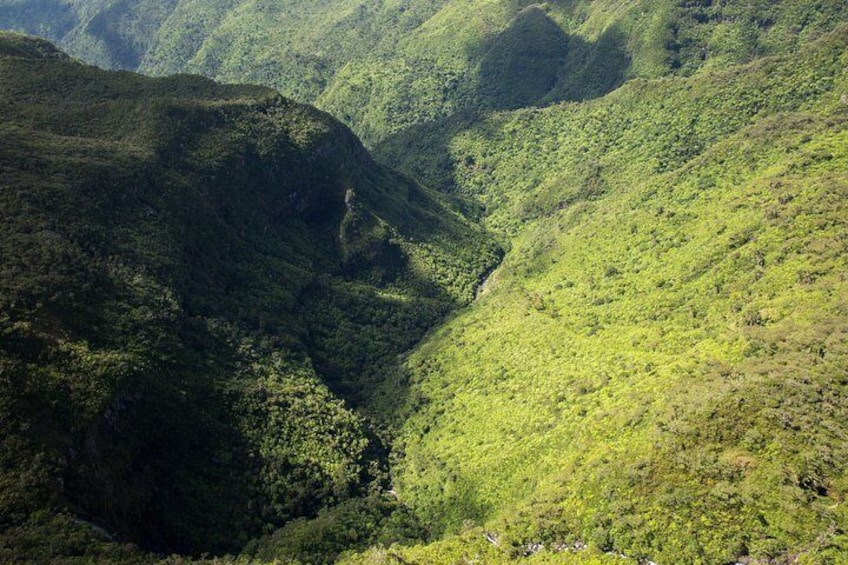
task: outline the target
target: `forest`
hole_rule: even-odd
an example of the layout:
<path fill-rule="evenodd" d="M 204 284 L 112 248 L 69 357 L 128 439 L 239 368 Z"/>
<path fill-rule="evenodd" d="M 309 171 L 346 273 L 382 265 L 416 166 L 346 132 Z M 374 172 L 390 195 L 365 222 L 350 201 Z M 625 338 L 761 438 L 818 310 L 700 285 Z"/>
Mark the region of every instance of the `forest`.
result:
<path fill-rule="evenodd" d="M 263 0 L 0 0 L 0 71 L 0 563 L 466 564 L 839 564 L 848 559 L 848 27 L 848 6 L 840 0 L 573 0 L 543 3 L 508 0 L 267 1 Z"/>

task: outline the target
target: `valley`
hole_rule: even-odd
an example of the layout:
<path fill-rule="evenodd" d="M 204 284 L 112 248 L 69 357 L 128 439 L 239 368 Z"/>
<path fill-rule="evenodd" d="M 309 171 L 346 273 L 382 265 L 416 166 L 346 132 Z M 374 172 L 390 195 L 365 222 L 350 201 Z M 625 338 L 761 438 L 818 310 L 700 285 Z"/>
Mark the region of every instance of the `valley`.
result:
<path fill-rule="evenodd" d="M 1 331 L 0 562 L 182 562 L 197 558 L 238 563 L 576 563 L 842 563 L 848 555 L 848 398 L 848 8 L 842 2 L 508 1 L 259 2 L 226 0 L 2 2 L 0 27 L 45 35 L 72 56 L 42 39 L 0 33 Z"/>

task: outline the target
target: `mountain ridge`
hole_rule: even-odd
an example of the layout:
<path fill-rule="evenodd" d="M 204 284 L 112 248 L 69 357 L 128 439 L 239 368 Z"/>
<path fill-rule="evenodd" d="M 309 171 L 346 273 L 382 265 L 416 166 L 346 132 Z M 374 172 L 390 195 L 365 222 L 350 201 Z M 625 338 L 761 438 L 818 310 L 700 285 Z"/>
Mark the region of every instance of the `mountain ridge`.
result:
<path fill-rule="evenodd" d="M 385 0 L 371 6 L 347 0 L 314 4 L 293 0 L 271 5 L 257 1 L 183 0 L 172 2 L 53 2 L 64 10 L 23 9 L 16 0 L 0 2 L 0 24 L 23 31 L 45 33 L 82 58 L 105 67 L 128 68 L 157 75 L 189 71 L 229 82 L 253 82 L 271 86 L 301 102 L 313 103 L 345 121 L 371 147 L 404 129 L 450 117 L 459 112 L 485 109 L 503 93 L 526 90 L 526 70 L 519 66 L 499 68 L 495 85 L 486 76 L 487 61 L 497 54 L 498 42 L 514 44 L 499 49 L 535 51 L 532 35 L 526 36 L 530 43 L 518 45 L 514 26 L 525 19 L 527 9 L 545 17 L 531 28 L 557 30 L 562 36 L 558 41 L 568 47 L 551 66 L 540 68 L 553 83 L 544 96 L 521 101 L 540 105 L 600 96 L 627 79 L 695 74 L 701 69 L 745 62 L 764 55 L 794 52 L 803 42 L 815 39 L 846 17 L 845 6 L 837 0 L 784 2 L 688 2 L 644 0 L 635 3 L 574 1 L 566 3 L 501 0 L 477 0 L 468 7 L 446 0 Z M 119 55 L 128 50 L 136 54 L 124 61 Z"/>

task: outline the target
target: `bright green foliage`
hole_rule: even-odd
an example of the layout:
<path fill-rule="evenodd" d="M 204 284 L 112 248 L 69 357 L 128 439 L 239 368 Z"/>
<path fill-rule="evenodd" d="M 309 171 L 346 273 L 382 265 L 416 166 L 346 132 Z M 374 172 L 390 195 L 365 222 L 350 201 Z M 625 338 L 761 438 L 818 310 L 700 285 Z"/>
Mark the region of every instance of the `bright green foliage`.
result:
<path fill-rule="evenodd" d="M 0 37 L 0 283 L 0 486 L 0 555 L 35 560 L 124 550 L 106 542 L 86 546 L 104 528 L 118 539 L 161 551 L 199 552 L 237 549 L 254 536 L 357 494 L 384 475 L 385 451 L 362 415 L 336 395 L 335 386 L 354 381 L 356 373 L 373 375 L 415 342 L 452 307 L 470 300 L 478 283 L 498 260 L 501 251 L 478 229 L 472 228 L 446 199 L 374 163 L 352 133 L 326 115 L 260 87 L 222 86 L 200 77 L 145 78 L 126 72 L 107 72 L 72 62 L 41 41 L 3 33 Z M 347 397 L 369 411 L 364 378 Z M 391 337 L 368 344 L 371 334 Z"/>
<path fill-rule="evenodd" d="M 585 544 L 659 562 L 724 563 L 745 559 L 789 561 L 795 554 L 811 563 L 837 563 L 846 556 L 844 502 L 848 480 L 848 458 L 845 450 L 848 384 L 847 282 L 848 184 L 847 30 L 844 26 L 793 57 L 763 60 L 727 71 L 706 72 L 697 77 L 631 82 L 600 100 L 497 115 L 452 137 L 448 146 L 459 190 L 484 202 L 489 225 L 509 237 L 511 249 L 474 304 L 441 327 L 411 355 L 406 365 L 411 385 L 406 420 L 395 446 L 394 483 L 402 499 L 438 531 L 457 532 L 469 520 L 500 536 L 501 546 Z"/>
<path fill-rule="evenodd" d="M 343 556 L 339 563 L 345 565 L 393 565 L 405 563 L 412 565 L 448 565 L 456 563 L 484 563 L 488 565 L 502 565 L 519 562 L 529 565 L 620 565 L 634 562 L 629 559 L 625 560 L 619 555 L 602 551 L 596 547 L 579 545 L 575 546 L 558 545 L 545 547 L 540 545 L 512 546 L 481 528 L 468 528 L 457 535 L 451 536 L 434 543 L 409 547 L 397 546 L 373 548 L 368 551 Z"/>

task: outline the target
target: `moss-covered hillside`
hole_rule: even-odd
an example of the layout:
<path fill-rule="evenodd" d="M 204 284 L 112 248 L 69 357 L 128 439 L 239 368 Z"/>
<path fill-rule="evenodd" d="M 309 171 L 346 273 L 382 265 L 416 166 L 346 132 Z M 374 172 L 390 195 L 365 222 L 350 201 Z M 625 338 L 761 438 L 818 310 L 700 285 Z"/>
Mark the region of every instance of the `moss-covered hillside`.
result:
<path fill-rule="evenodd" d="M 128 72 L 108 72 L 73 62 L 41 40 L 0 33 L 0 373 L 0 561 L 49 561 L 61 555 L 96 555 L 110 539 L 164 552 L 200 553 L 239 549 L 251 538 L 346 499 L 385 486 L 385 449 L 371 402 L 378 402 L 383 371 L 450 309 L 467 301 L 501 252 L 479 230 L 466 223 L 448 201 L 373 162 L 356 138 L 332 118 L 261 87 L 223 86 L 193 75 L 151 80 Z"/>

